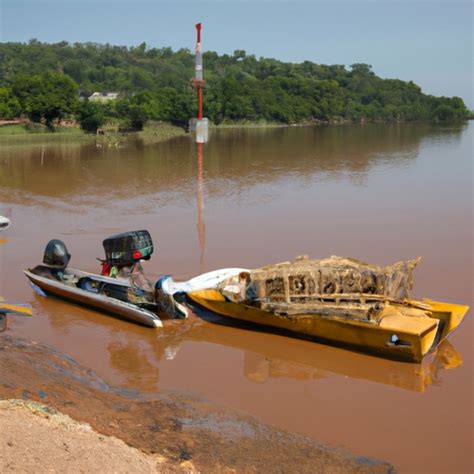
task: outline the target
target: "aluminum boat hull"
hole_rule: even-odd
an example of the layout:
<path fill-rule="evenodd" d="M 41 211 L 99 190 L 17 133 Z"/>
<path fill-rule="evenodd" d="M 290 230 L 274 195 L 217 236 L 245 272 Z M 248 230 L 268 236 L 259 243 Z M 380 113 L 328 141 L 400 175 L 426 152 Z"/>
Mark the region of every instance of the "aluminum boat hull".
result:
<path fill-rule="evenodd" d="M 163 326 L 162 322 L 158 315 L 148 310 L 133 304 L 122 301 L 108 296 L 87 291 L 77 287 L 73 282 L 66 283 L 53 278 L 38 274 L 43 266 L 40 266 L 23 271 L 27 278 L 45 292 L 81 305 L 87 306 L 103 313 L 111 314 L 133 322 L 154 328 L 158 328 Z M 117 285 L 115 284 L 121 283 L 114 279 L 70 268 L 66 269 L 65 274 L 74 276 L 78 278 L 86 277 Z"/>

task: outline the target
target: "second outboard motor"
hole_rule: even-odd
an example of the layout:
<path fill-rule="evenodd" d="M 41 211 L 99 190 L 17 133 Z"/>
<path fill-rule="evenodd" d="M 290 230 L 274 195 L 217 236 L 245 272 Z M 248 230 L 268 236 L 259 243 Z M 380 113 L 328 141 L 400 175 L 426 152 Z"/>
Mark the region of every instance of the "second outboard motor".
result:
<path fill-rule="evenodd" d="M 117 265 L 132 265 L 141 260 L 149 260 L 154 250 L 153 242 L 150 233 L 146 230 L 139 230 L 137 231 L 132 231 L 112 236 L 104 240 L 103 244 L 106 256 L 106 261 L 110 266 Z"/>
<path fill-rule="evenodd" d="M 66 245 L 62 241 L 57 239 L 52 239 L 54 240 L 49 241 L 45 249 L 43 261 L 44 264 L 52 268 L 56 269 L 60 271 L 64 271 L 69 263 L 71 256 L 68 252 Z"/>

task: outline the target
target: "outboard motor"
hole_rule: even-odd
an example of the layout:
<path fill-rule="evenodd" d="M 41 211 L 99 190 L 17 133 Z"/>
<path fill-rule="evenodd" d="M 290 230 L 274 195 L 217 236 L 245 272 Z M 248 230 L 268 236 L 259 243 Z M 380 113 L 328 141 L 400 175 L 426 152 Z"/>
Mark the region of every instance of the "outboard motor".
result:
<path fill-rule="evenodd" d="M 106 256 L 106 260 L 109 265 L 132 265 L 140 260 L 149 260 L 154 250 L 151 236 L 147 230 L 139 230 L 137 231 L 132 231 L 112 236 L 104 240 L 103 244 Z"/>
<path fill-rule="evenodd" d="M 153 244 L 151 236 L 147 230 L 137 230 L 115 235 L 108 238 L 103 241 L 103 246 L 105 251 L 106 259 L 101 261 L 102 267 L 102 275 L 113 276 L 113 270 L 119 270 L 128 267 L 133 268 L 135 264 L 141 260 L 149 260 L 154 250 Z"/>
<path fill-rule="evenodd" d="M 70 260 L 71 256 L 68 252 L 66 245 L 60 240 L 54 239 L 49 241 L 45 249 L 43 261 L 44 264 L 52 268 L 61 272 L 65 270 Z"/>
<path fill-rule="evenodd" d="M 106 259 L 100 260 L 102 267 L 101 275 L 127 281 L 126 292 L 126 301 L 136 304 L 141 304 L 154 303 L 154 292 L 151 284 L 144 274 L 143 269 L 140 263 L 141 260 L 149 260 L 153 252 L 154 248 L 150 233 L 146 230 L 138 230 L 115 235 L 108 238 L 103 241 Z M 113 296 L 119 299 L 123 298 L 119 296 Z M 129 284 L 131 290 L 127 289 Z"/>

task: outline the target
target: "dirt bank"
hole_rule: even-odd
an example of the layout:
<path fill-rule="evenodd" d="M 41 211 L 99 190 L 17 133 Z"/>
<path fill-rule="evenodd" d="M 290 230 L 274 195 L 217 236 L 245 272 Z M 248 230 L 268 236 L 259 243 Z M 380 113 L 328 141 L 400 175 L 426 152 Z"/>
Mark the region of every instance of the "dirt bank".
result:
<path fill-rule="evenodd" d="M 0 425 L 2 429 L 2 440 L 0 444 L 0 472 L 112 472 L 116 473 L 137 472 L 155 472 L 169 468 L 165 459 L 158 456 L 151 456 L 128 446 L 122 441 L 114 437 L 103 436 L 96 432 L 87 424 L 76 422 L 69 417 L 56 412 L 47 406 L 27 401 L 12 400 L 8 401 L 0 401 Z M 192 466 L 179 466 L 182 472 L 196 472 Z"/>
<path fill-rule="evenodd" d="M 89 424 L 97 433 L 84 428 L 62 439 L 72 450 L 73 458 L 86 450 L 80 443 L 101 443 L 98 433 L 123 440 L 129 447 L 136 448 L 154 457 L 145 457 L 114 440 L 108 440 L 119 451 L 118 462 L 125 465 L 131 459 L 138 464 L 136 471 L 145 472 L 149 469 L 165 469 L 179 471 L 195 468 L 200 471 L 227 472 L 340 472 L 375 473 L 392 472 L 390 464 L 359 456 L 315 442 L 302 436 L 290 434 L 262 424 L 252 417 L 220 407 L 186 393 L 167 392 L 152 400 L 145 399 L 138 394 L 116 389 L 108 385 L 95 374 L 64 355 L 43 345 L 3 333 L 0 339 L 0 398 L 29 400 L 43 403 L 80 422 Z M 32 429 L 49 430 L 56 436 L 56 431 L 65 418 L 35 418 L 23 409 L 16 406 L 1 414 L 2 432 L 9 432 L 9 426 L 16 426 L 18 440 Z M 2 458 L 17 470 L 15 462 L 30 462 L 7 444 L 15 440 L 3 436 L 0 440 Z M 45 456 L 51 455 L 43 444 L 30 442 L 29 449 L 31 458 L 41 465 Z M 68 462 L 68 453 L 60 453 L 63 446 L 55 441 L 48 449 L 60 449 L 54 455 Z M 97 457 L 97 463 L 106 462 L 107 458 Z"/>

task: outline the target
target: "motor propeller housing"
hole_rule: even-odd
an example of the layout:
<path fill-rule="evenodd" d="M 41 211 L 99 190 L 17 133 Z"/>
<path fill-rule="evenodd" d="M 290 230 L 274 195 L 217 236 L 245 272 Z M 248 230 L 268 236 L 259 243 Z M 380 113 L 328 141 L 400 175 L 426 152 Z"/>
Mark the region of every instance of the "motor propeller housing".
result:
<path fill-rule="evenodd" d="M 71 258 L 66 246 L 62 241 L 57 239 L 52 239 L 54 240 L 50 240 L 46 246 L 43 259 L 43 263 L 48 266 L 56 269 L 63 270 L 66 268 Z"/>

